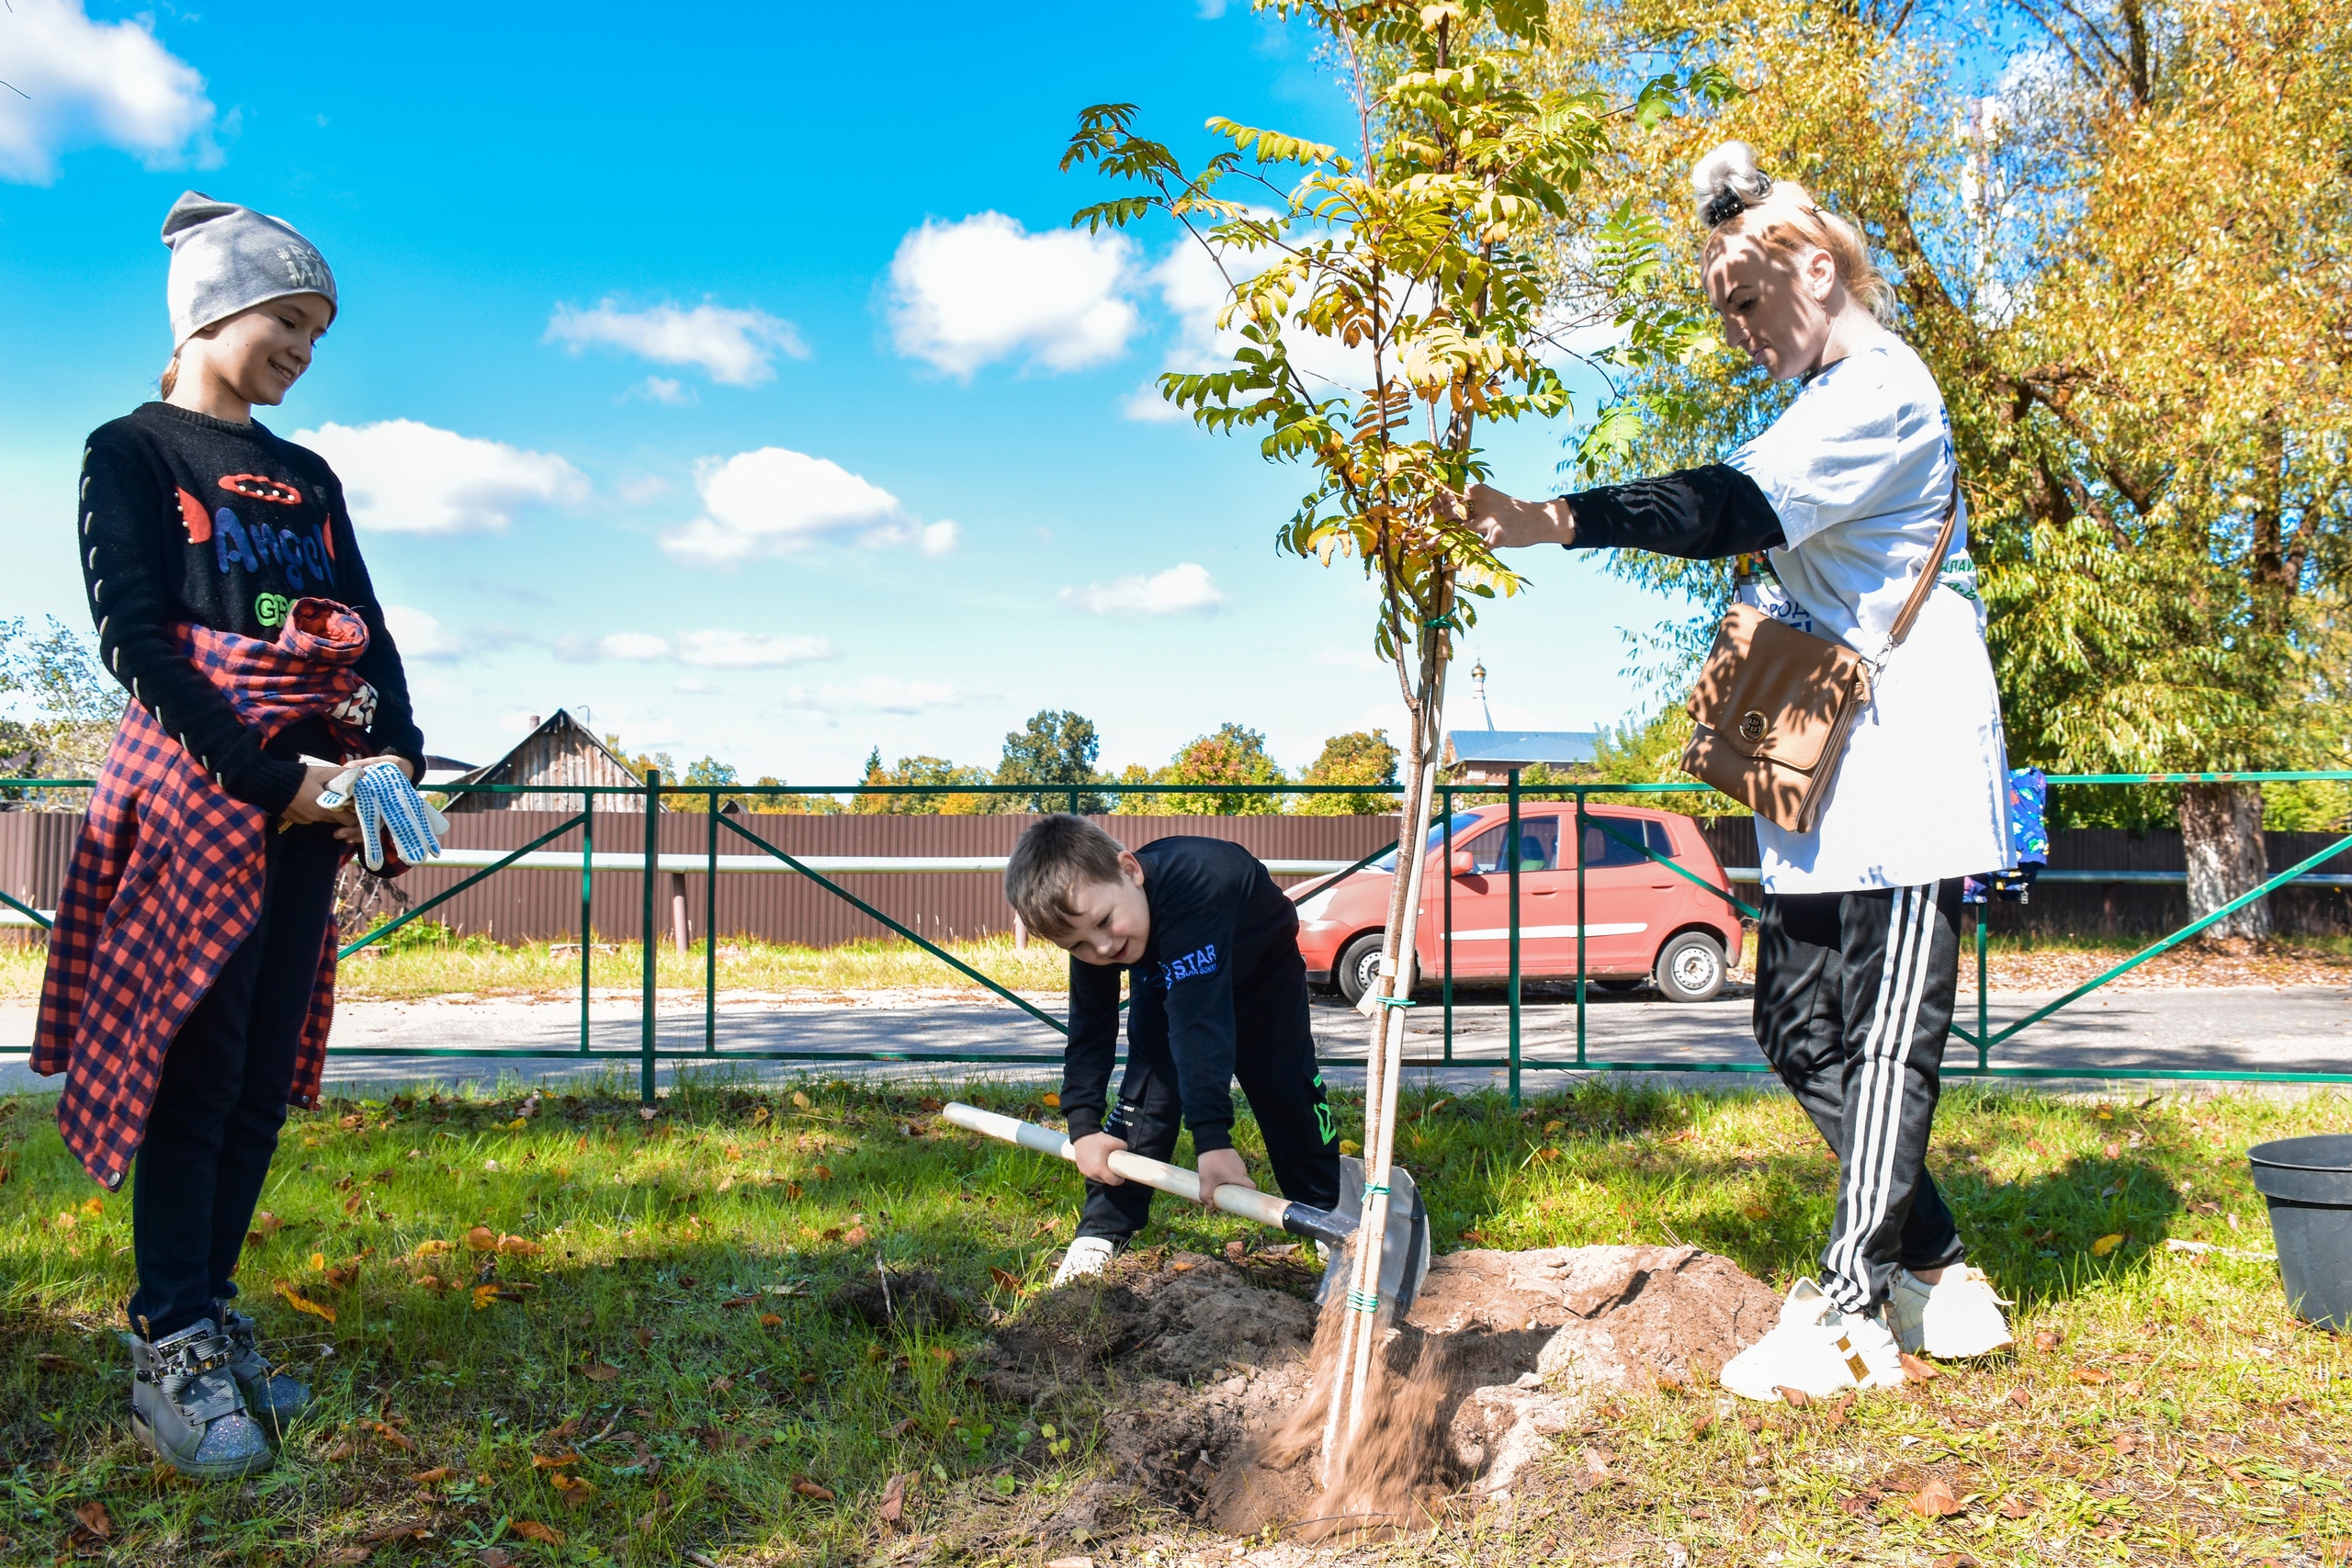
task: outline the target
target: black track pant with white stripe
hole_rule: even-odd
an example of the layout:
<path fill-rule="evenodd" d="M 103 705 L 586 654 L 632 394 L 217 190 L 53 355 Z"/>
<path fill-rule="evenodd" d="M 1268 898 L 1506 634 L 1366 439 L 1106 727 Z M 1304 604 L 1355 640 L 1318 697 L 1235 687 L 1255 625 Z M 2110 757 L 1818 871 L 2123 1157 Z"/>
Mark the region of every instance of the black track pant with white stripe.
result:
<path fill-rule="evenodd" d="M 1897 1265 L 1917 1271 L 1958 1263 L 1964 1254 L 1952 1216 L 1923 1165 L 1939 1093 L 1940 1062 L 1955 1003 L 1961 882 L 1954 879 L 1916 886 L 1836 894 L 1767 896 L 1758 931 L 1754 1026 L 1759 1047 L 1838 1156 L 1840 1183 L 1831 1236 L 1822 1255 L 1822 1287 L 1842 1311 L 1864 1313 L 1889 1297 Z"/>

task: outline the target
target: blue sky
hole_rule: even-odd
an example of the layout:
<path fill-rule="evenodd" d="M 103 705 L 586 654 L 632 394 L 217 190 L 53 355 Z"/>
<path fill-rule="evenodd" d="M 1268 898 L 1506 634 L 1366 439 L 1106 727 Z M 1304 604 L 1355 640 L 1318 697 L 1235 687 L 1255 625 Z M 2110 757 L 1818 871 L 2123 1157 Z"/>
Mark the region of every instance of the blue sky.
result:
<path fill-rule="evenodd" d="M 1276 556 L 1272 542 L 1305 477 L 1155 412 L 1151 376 L 1204 350 L 1203 290 L 1165 231 L 1091 243 L 1064 225 L 1102 186 L 1054 165 L 1081 106 L 1132 99 L 1152 130 L 1192 142 L 1210 113 L 1339 137 L 1343 104 L 1302 35 L 1232 4 L 1147 0 L 1110 6 L 716 6 L 655 15 L 637 7 L 412 5 L 396 13 L 217 2 L 189 10 L 16 0 L 1 17 L 0 230 L 0 614 L 87 622 L 71 546 L 73 488 L 83 434 L 149 397 L 169 350 L 161 217 L 189 186 L 286 217 L 319 244 L 336 271 L 344 310 L 310 374 L 265 422 L 321 448 L 344 476 L 379 592 L 392 606 L 432 749 L 481 761 L 517 738 L 527 715 L 582 705 L 629 744 L 815 784 L 854 779 L 869 749 L 992 764 L 1005 733 L 1039 707 L 1073 707 L 1097 721 L 1106 765 L 1159 761 L 1226 720 L 1261 728 L 1285 764 L 1302 766 L 1331 732 L 1396 722 L 1396 684 L 1369 657 L 1369 593 L 1356 572 Z M 1464 650 L 1488 665 L 1495 722 L 1505 728 L 1582 728 L 1637 706 L 1620 632 L 1678 612 L 1577 559 L 1544 552 L 1527 598 L 1494 608 Z M 1512 432 L 1494 455 L 1507 488 L 1547 491 L 1565 428 Z"/>

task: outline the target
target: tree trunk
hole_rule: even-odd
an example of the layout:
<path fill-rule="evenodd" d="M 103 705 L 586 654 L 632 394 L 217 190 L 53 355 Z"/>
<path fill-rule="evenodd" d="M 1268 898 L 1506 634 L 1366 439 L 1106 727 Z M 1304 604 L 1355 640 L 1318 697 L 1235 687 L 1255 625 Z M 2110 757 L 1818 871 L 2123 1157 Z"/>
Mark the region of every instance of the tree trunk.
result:
<path fill-rule="evenodd" d="M 2259 885 L 2268 874 L 2267 850 L 2262 829 L 2263 802 L 2259 786 L 2244 784 L 2192 784 L 2184 787 L 2178 803 L 2187 868 L 2189 911 L 2192 920 L 2201 919 Z M 2255 901 L 2205 930 L 2207 937 L 2267 938 L 2273 930 L 2267 899 Z"/>

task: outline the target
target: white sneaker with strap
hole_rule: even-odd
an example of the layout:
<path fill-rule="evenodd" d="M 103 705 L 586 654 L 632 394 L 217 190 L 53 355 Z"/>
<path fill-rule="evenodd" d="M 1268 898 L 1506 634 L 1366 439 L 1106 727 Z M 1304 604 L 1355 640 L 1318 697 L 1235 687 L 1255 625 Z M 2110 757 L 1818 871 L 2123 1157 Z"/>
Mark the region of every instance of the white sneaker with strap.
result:
<path fill-rule="evenodd" d="M 1099 1276 L 1104 1272 L 1117 1250 L 1115 1244 L 1105 1237 L 1079 1237 L 1069 1245 L 1052 1281 L 1057 1287 L 1079 1279 Z"/>
<path fill-rule="evenodd" d="M 1988 1277 L 1979 1269 L 1957 1264 L 1946 1268 L 1933 1285 L 1899 1268 L 1887 1310 L 1890 1325 L 1903 1349 L 1938 1359 L 1962 1359 L 1988 1355 L 2009 1348 L 2016 1342 L 2001 1308 L 2014 1303 L 1999 1296 Z"/>
<path fill-rule="evenodd" d="M 1742 1397 L 1765 1402 L 1783 1401 L 1783 1390 L 1793 1389 L 1815 1400 L 1831 1398 L 1849 1390 L 1901 1386 L 1905 1379 L 1894 1337 L 1875 1317 L 1843 1314 L 1814 1279 L 1804 1278 L 1792 1286 L 1775 1327 L 1724 1365 L 1719 1380 L 1726 1390 Z"/>

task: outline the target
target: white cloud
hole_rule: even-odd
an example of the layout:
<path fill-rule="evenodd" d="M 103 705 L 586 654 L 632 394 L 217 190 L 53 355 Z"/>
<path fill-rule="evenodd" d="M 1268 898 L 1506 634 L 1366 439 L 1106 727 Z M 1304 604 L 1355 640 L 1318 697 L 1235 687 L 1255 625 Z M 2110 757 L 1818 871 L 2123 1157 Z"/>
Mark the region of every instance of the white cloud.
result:
<path fill-rule="evenodd" d="M 788 688 L 773 709 L 781 715 L 910 716 L 967 703 L 973 695 L 946 682 L 907 680 L 877 673 L 854 684 L 829 683 L 814 689 L 797 685 Z"/>
<path fill-rule="evenodd" d="M 718 383 L 751 387 L 773 378 L 775 354 L 804 360 L 810 354 L 793 323 L 755 310 L 725 308 L 707 302 L 685 310 L 669 303 L 631 311 L 609 296 L 589 311 L 560 303 L 547 327 L 546 341 L 564 343 L 576 353 L 591 344 L 610 346 L 666 365 L 697 365 Z M 654 388 L 666 384 L 673 393 L 660 400 L 673 400 L 677 385 L 656 378 L 645 384 L 647 395 L 659 396 Z"/>
<path fill-rule="evenodd" d="M 904 543 L 917 536 L 918 525 L 906 516 L 895 496 L 827 459 L 773 446 L 698 464 L 695 480 L 706 513 L 662 536 L 662 547 L 676 558 L 703 565 L 729 567 L 760 555 L 785 554 L 826 539 L 844 539 L 878 546 Z"/>
<path fill-rule="evenodd" d="M 636 632 L 624 632 L 605 636 L 596 640 L 594 648 L 604 657 L 629 661 L 652 661 L 669 658 L 673 649 L 667 639 L 650 634 Z"/>
<path fill-rule="evenodd" d="M 591 662 L 607 659 L 633 662 L 673 661 L 693 667 L 732 670 L 772 669 L 839 659 L 841 651 L 827 638 L 807 636 L 790 636 L 714 628 L 681 632 L 672 637 L 639 631 L 624 631 L 594 637 L 576 636 L 557 638 L 550 646 L 559 658 L 572 662 Z"/>
<path fill-rule="evenodd" d="M 504 530 L 518 512 L 532 507 L 579 502 L 590 493 L 588 479 L 564 459 L 401 418 L 356 427 L 332 423 L 296 433 L 295 441 L 318 450 L 338 472 L 356 526 L 386 532 L 445 535 Z"/>
<path fill-rule="evenodd" d="M 1130 575 L 1104 583 L 1062 589 L 1059 596 L 1065 604 L 1090 614 L 1160 615 L 1213 611 L 1223 600 L 1207 570 L 1195 563 L 1183 563 L 1150 576 Z"/>
<path fill-rule="evenodd" d="M 922 527 L 921 535 L 921 549 L 925 556 L 935 558 L 952 553 L 960 543 L 960 525 L 953 521 L 943 520 Z"/>
<path fill-rule="evenodd" d="M 677 659 L 686 665 L 719 669 L 768 669 L 839 659 L 839 650 L 830 640 L 817 637 L 752 633 L 718 629 L 681 633 L 677 639 Z"/>
<path fill-rule="evenodd" d="M 430 661 L 451 660 L 463 657 L 469 648 L 467 640 L 425 612 L 410 606 L 388 604 L 382 608 L 387 626 L 404 660 Z"/>
<path fill-rule="evenodd" d="M 893 331 L 898 351 L 960 378 L 989 363 L 1021 356 L 1048 370 L 1073 370 L 1117 357 L 1138 325 L 1138 311 L 1125 295 L 1136 247 L 1124 235 L 1068 230 L 1031 234 L 1011 217 L 989 210 L 951 224 L 929 220 L 903 239 L 891 266 Z"/>
<path fill-rule="evenodd" d="M 140 155 L 150 167 L 169 166 L 193 155 L 200 165 L 219 161 L 209 138 L 214 114 L 201 74 L 168 51 L 153 36 L 148 17 L 101 24 L 89 19 L 80 0 L 12 0 L 0 24 L 0 77 L 11 90 L 0 91 L 0 179 L 45 186 L 56 177 L 58 153 L 75 146 L 101 143 Z"/>
<path fill-rule="evenodd" d="M 699 401 L 696 394 L 684 387 L 678 379 L 649 375 L 644 380 L 631 387 L 623 398 L 634 397 L 671 406 L 687 406 Z"/>

